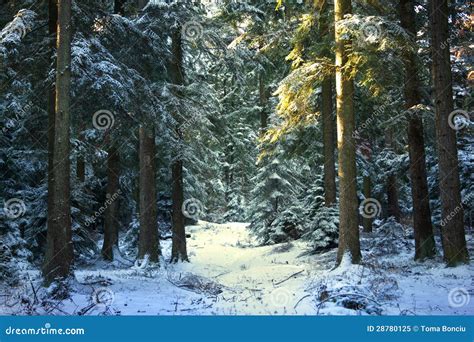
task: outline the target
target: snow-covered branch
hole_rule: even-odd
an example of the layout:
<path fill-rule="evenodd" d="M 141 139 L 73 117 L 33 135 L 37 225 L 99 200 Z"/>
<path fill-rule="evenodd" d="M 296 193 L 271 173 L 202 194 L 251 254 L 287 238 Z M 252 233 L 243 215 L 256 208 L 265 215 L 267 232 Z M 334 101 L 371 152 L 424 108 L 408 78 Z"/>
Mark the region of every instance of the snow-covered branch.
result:
<path fill-rule="evenodd" d="M 37 14 L 33 11 L 26 9 L 21 9 L 17 14 L 12 21 L 5 26 L 0 32 L 0 44 L 14 43 L 15 44 L 19 43 L 30 30 L 31 32 Z"/>

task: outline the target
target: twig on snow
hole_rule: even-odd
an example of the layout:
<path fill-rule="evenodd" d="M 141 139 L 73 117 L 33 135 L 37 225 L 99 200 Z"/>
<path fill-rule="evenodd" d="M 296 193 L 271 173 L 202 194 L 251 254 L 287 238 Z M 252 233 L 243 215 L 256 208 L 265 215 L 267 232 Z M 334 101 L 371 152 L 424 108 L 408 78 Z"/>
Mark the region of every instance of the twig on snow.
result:
<path fill-rule="evenodd" d="M 297 303 L 294 305 L 294 309 L 296 309 L 300 302 L 304 300 L 306 298 L 310 297 L 311 295 L 309 294 L 307 295 L 306 295 L 299 299 Z"/>
<path fill-rule="evenodd" d="M 305 269 L 301 270 L 293 274 L 292 274 L 286 278 L 278 282 L 272 284 L 275 286 L 279 285 L 300 274 L 305 271 L 303 270 Z"/>

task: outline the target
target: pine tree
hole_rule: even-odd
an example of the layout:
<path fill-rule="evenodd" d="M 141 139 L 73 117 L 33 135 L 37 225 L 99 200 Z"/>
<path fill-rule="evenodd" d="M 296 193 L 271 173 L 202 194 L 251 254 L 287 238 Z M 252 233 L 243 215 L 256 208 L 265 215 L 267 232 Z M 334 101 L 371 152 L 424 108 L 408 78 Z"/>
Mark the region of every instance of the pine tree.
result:
<path fill-rule="evenodd" d="M 179 155 L 175 155 L 171 166 L 172 176 L 172 227 L 173 233 L 171 262 L 188 261 L 186 245 L 185 221 L 183 211 L 184 195 L 183 172 L 183 161 Z M 175 85 L 179 86 L 184 84 L 183 54 L 181 26 L 179 25 L 173 30 L 172 37 L 172 57 L 170 65 L 170 76 L 172 81 Z M 175 112 L 175 119 L 177 123 L 176 132 L 178 143 L 182 143 L 183 139 L 181 127 L 182 120 L 179 118 L 179 114 Z"/>
<path fill-rule="evenodd" d="M 138 259 L 146 259 L 151 262 L 158 262 L 160 252 L 159 247 L 157 221 L 157 203 L 155 177 L 155 141 L 153 131 L 141 125 L 139 135 L 140 146 L 139 147 L 139 162 L 140 166 L 139 177 L 139 184 L 140 228 L 138 248 Z"/>
<path fill-rule="evenodd" d="M 334 154 L 335 150 L 335 123 L 333 117 L 333 83 L 332 81 L 333 75 L 329 75 L 322 81 L 321 88 L 321 111 L 323 131 L 324 168 L 325 205 L 329 207 L 336 203 L 336 179 L 335 158 Z M 329 41 L 333 41 L 333 33 L 330 29 L 329 20 L 329 8 L 328 4 L 324 4 L 324 8 L 322 10 L 320 28 L 322 34 L 327 36 Z M 325 57 L 332 58 L 329 49 L 324 49 L 323 54 Z"/>
<path fill-rule="evenodd" d="M 339 21 L 343 20 L 345 15 L 351 14 L 352 10 L 351 0 L 334 0 L 335 17 L 336 67 L 336 82 L 337 104 L 336 109 L 337 121 L 338 162 L 339 166 L 338 171 L 340 192 L 339 199 L 340 220 L 339 231 L 339 243 L 337 259 L 338 265 L 341 261 L 345 253 L 350 253 L 351 263 L 359 263 L 361 258 L 358 223 L 356 183 L 356 166 L 355 143 L 353 135 L 355 128 L 355 121 L 353 104 L 354 88 L 353 81 L 347 68 L 348 51 L 351 41 L 344 36 L 339 26 Z"/>
<path fill-rule="evenodd" d="M 51 224 L 48 228 L 47 247 L 43 268 L 43 275 L 47 284 L 58 278 L 63 278 L 69 276 L 73 259 L 73 252 L 71 226 L 70 187 L 70 163 L 69 159 L 70 147 L 70 87 L 71 65 L 71 34 L 72 30 L 71 11 L 71 1 L 66 0 L 58 2 L 57 60 L 55 110 L 55 132 L 53 162 L 54 169 L 53 176 L 53 200 L 52 211 L 47 214 L 52 216 Z"/>
<path fill-rule="evenodd" d="M 452 86 L 452 77 L 450 61 L 448 14 L 448 0 L 430 0 L 430 19 L 431 40 L 432 72 L 435 97 L 435 117 L 439 167 L 439 182 L 442 218 L 442 231 L 444 258 L 448 266 L 455 266 L 460 263 L 467 263 L 469 259 L 465 238 L 463 209 L 460 192 L 458 157 L 456 142 L 456 131 L 449 126 L 450 114 L 454 110 Z"/>
<path fill-rule="evenodd" d="M 411 49 L 407 49 L 405 57 L 405 83 L 404 90 L 406 107 L 410 116 L 409 119 L 408 136 L 410 159 L 410 169 L 411 185 L 413 205 L 413 223 L 415 235 L 415 260 L 422 260 L 434 256 L 436 252 L 431 219 L 431 212 L 429 204 L 429 198 L 425 157 L 425 145 L 423 133 L 423 122 L 419 112 L 414 107 L 420 104 L 421 100 L 420 89 L 420 84 L 415 54 Z M 414 38 L 416 38 L 415 12 L 413 0 L 400 0 L 400 16 L 401 26 Z"/>
<path fill-rule="evenodd" d="M 119 202 L 117 198 L 119 193 L 120 163 L 120 157 L 119 152 L 114 142 L 112 142 L 109 148 L 107 158 L 107 185 L 105 206 L 104 239 L 102 250 L 102 255 L 104 259 L 110 261 L 114 260 L 114 250 L 118 251 L 119 231 L 118 211 L 119 207 Z"/>

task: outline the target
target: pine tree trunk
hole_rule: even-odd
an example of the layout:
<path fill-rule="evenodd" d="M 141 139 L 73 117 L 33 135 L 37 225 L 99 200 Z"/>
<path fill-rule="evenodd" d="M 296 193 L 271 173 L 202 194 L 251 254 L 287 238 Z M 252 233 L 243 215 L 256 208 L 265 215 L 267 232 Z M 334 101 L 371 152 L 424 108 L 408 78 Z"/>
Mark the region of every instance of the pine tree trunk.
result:
<path fill-rule="evenodd" d="M 429 205 L 429 194 L 427 181 L 423 129 L 423 121 L 415 110 L 410 113 L 408 132 L 408 138 L 410 162 L 410 171 L 413 208 L 413 220 L 415 240 L 415 260 L 422 260 L 434 256 L 436 252 L 431 219 L 431 211 Z M 405 83 L 404 87 L 405 103 L 406 110 L 421 103 L 420 84 L 416 62 L 416 56 L 411 50 L 407 50 L 405 57 Z M 401 26 L 416 39 L 416 32 L 414 0 L 400 0 L 400 14 Z"/>
<path fill-rule="evenodd" d="M 47 227 L 52 227 L 52 220 L 53 216 L 51 214 L 53 209 L 54 201 L 53 197 L 54 175 L 53 177 L 54 172 L 53 157 L 54 153 L 55 121 L 55 86 L 53 82 L 48 90 L 48 181 L 47 204 Z M 49 33 L 51 37 L 51 55 L 54 56 L 55 52 L 57 28 L 58 13 L 56 1 L 54 0 L 49 0 L 48 6 L 49 16 L 48 20 L 49 22 Z"/>
<path fill-rule="evenodd" d="M 469 259 L 465 238 L 464 223 L 464 213 L 461 198 L 456 137 L 456 133 L 449 125 L 449 115 L 454 109 L 452 86 L 452 78 L 450 60 L 448 14 L 448 0 L 430 0 L 430 19 L 432 39 L 431 43 L 432 57 L 432 72 L 435 97 L 435 117 L 437 141 L 439 164 L 439 177 L 441 205 L 442 231 L 444 258 L 448 266 L 455 266 L 460 263 L 467 263 Z"/>
<path fill-rule="evenodd" d="M 77 156 L 76 167 L 76 176 L 78 181 L 82 183 L 84 183 L 85 179 L 85 160 L 83 154 L 82 155 L 83 151 Z M 85 124 L 82 124 L 80 129 L 79 136 L 79 140 L 82 144 L 84 141 L 84 136 L 83 132 L 85 128 Z"/>
<path fill-rule="evenodd" d="M 332 75 L 324 79 L 321 86 L 321 111 L 323 134 L 324 173 L 324 184 L 325 206 L 330 207 L 336 203 L 336 180 L 335 157 L 335 122 L 333 116 L 333 88 Z M 320 10 L 319 6 L 315 6 L 316 11 L 315 16 L 319 17 L 321 38 L 328 37 L 331 42 L 335 39 L 332 31 L 329 25 L 330 5 L 326 1 Z M 328 58 L 332 59 L 332 53 L 330 49 L 323 49 L 323 55 Z"/>
<path fill-rule="evenodd" d="M 156 190 L 155 169 L 154 165 L 155 161 L 155 144 L 153 132 L 142 126 L 141 125 L 139 133 L 139 139 L 140 143 L 139 150 L 139 163 L 140 167 L 139 178 L 139 218 L 140 226 L 138 252 L 138 258 L 142 259 L 148 256 L 150 262 L 158 262 L 160 254 L 157 221 L 157 201 Z"/>
<path fill-rule="evenodd" d="M 386 183 L 387 205 L 387 217 L 393 217 L 397 223 L 401 221 L 401 215 L 399 205 L 399 200 L 397 184 L 396 177 L 395 175 L 389 175 L 387 178 Z"/>
<path fill-rule="evenodd" d="M 114 248 L 118 249 L 118 233 L 119 227 L 118 214 L 119 198 L 118 200 L 119 192 L 120 160 L 119 152 L 113 142 L 109 149 L 107 159 L 107 177 L 108 181 L 107 185 L 105 209 L 104 237 L 104 241 L 102 249 L 102 255 L 105 260 L 112 261 L 114 258 Z"/>
<path fill-rule="evenodd" d="M 332 83 L 330 78 L 326 78 L 322 84 L 322 101 L 321 110 L 323 130 L 324 169 L 324 180 L 325 202 L 325 206 L 329 207 L 335 204 L 336 200 L 336 183 L 335 179 L 336 175 L 334 149 L 335 151 L 335 145 L 334 122 L 332 116 L 333 107 L 332 100 L 333 95 L 332 88 Z"/>
<path fill-rule="evenodd" d="M 259 72 L 259 100 L 261 108 L 262 108 L 260 112 L 260 122 L 261 136 L 263 136 L 266 132 L 268 124 L 268 117 L 267 108 L 266 108 L 268 100 L 267 96 L 267 92 L 265 88 L 264 76 L 263 72 Z"/>
<path fill-rule="evenodd" d="M 71 24 L 71 0 L 58 1 L 57 59 L 55 113 L 55 129 L 53 161 L 54 172 L 52 181 L 53 185 L 52 195 L 54 199 L 50 213 L 51 217 L 47 235 L 47 248 L 42 271 L 47 285 L 58 278 L 69 277 L 71 265 L 73 261 L 73 253 L 71 223 L 70 194 L 70 162 L 69 158 L 70 146 L 70 102 Z"/>
<path fill-rule="evenodd" d="M 340 217 L 339 232 L 339 242 L 337 258 L 337 265 L 341 262 L 344 254 L 349 253 L 352 263 L 359 263 L 361 259 L 359 236 L 357 205 L 356 180 L 356 163 L 355 142 L 353 136 L 355 125 L 353 102 L 354 85 L 347 69 L 343 69 L 347 62 L 347 51 L 350 47 L 351 42 L 342 33 L 338 26 L 338 22 L 343 19 L 345 15 L 352 12 L 351 0 L 335 0 L 335 13 L 336 33 L 335 38 L 336 46 L 335 50 L 336 54 L 336 83 L 337 103 L 336 107 L 337 119 L 338 163 L 339 167 L 338 171 L 340 191 L 339 204 Z"/>
<path fill-rule="evenodd" d="M 172 230 L 173 234 L 172 241 L 172 249 L 171 262 L 188 261 L 186 244 L 185 223 L 184 215 L 182 209 L 184 201 L 183 172 L 183 162 L 180 156 L 175 156 L 172 166 Z M 171 79 L 174 84 L 180 85 L 184 84 L 183 55 L 182 46 L 181 27 L 177 27 L 173 33 L 172 38 L 172 47 L 173 59 L 170 64 L 170 73 Z M 178 113 L 175 113 L 175 118 L 177 122 L 176 133 L 179 142 L 183 142 L 183 136 L 180 125 L 182 121 Z"/>
<path fill-rule="evenodd" d="M 172 182 L 173 186 L 172 191 L 173 191 L 172 198 L 172 224 L 173 228 L 172 245 L 172 255 L 171 262 L 188 261 L 185 231 L 185 221 L 182 209 L 184 199 L 183 192 L 183 166 L 181 160 L 176 160 L 172 166 Z"/>
<path fill-rule="evenodd" d="M 370 176 L 364 176 L 363 179 L 363 193 L 365 198 L 367 199 L 372 197 L 372 182 Z M 373 218 L 364 215 L 363 220 L 363 224 L 364 232 L 371 233 L 372 231 Z"/>
<path fill-rule="evenodd" d="M 386 180 L 387 207 L 387 217 L 394 217 L 397 223 L 401 221 L 401 213 L 399 205 L 399 199 L 396 175 L 391 173 L 388 176 Z M 387 149 L 393 149 L 393 133 L 390 128 L 385 131 L 385 144 Z"/>
<path fill-rule="evenodd" d="M 77 162 L 76 166 L 77 178 L 80 183 L 84 183 L 85 181 L 85 161 L 83 156 L 78 156 Z"/>

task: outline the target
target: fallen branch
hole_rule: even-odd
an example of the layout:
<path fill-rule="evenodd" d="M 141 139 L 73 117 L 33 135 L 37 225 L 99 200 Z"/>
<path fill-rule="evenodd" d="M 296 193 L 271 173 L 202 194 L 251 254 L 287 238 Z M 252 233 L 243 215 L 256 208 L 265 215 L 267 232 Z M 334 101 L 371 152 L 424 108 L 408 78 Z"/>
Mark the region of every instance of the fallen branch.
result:
<path fill-rule="evenodd" d="M 91 304 L 85 307 L 78 311 L 77 315 L 82 316 L 84 315 L 92 309 L 98 304 L 94 303 L 91 303 Z"/>
<path fill-rule="evenodd" d="M 304 273 L 304 269 L 302 270 L 297 272 L 289 276 L 281 281 L 274 283 L 272 284 L 275 286 L 279 285 L 287 281 L 293 277 L 294 277 L 302 273 L 303 271 Z"/>
<path fill-rule="evenodd" d="M 37 304 L 39 301 L 37 295 L 36 289 L 35 289 L 33 284 L 31 280 L 30 279 L 30 283 L 34 296 L 34 303 L 32 304 Z"/>
<path fill-rule="evenodd" d="M 294 305 L 294 309 L 296 309 L 300 302 L 304 300 L 306 298 L 310 297 L 311 295 L 309 294 L 307 295 L 306 295 L 299 299 L 297 303 Z"/>

